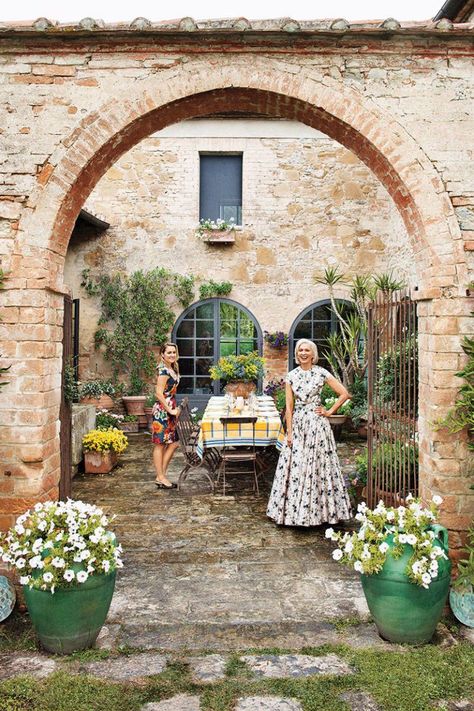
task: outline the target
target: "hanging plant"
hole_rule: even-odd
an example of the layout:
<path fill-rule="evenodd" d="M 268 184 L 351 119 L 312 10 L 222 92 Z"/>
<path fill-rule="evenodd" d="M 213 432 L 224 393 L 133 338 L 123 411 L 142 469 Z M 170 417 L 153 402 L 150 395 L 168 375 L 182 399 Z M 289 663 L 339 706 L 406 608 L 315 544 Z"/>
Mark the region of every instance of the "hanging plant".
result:
<path fill-rule="evenodd" d="M 276 348 L 282 348 L 288 344 L 288 334 L 282 331 L 272 332 L 264 331 L 264 339 L 271 347 Z"/>

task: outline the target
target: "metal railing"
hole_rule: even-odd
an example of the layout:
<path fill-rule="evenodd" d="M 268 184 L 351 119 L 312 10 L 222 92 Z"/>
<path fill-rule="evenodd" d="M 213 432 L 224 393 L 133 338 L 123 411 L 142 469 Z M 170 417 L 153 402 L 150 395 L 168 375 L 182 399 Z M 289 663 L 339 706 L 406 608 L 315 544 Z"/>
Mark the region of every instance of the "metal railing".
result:
<path fill-rule="evenodd" d="M 408 493 L 418 496 L 418 445 L 417 428 L 418 406 L 418 362 L 416 302 L 412 300 L 408 289 L 390 294 L 379 293 L 376 300 L 369 306 L 368 321 L 368 464 L 367 497 L 369 506 L 373 506 L 381 499 L 388 506 L 403 505 Z"/>

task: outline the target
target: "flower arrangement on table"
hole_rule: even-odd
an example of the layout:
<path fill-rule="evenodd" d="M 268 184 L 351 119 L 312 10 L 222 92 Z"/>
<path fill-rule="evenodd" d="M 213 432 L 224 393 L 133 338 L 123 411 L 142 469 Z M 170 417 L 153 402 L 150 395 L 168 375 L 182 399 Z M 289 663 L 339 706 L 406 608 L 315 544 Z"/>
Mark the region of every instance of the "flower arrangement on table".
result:
<path fill-rule="evenodd" d="M 438 519 L 439 505 L 443 502 L 440 496 L 434 496 L 429 508 L 422 508 L 420 500 L 414 498 L 409 494 L 406 498 L 407 506 L 386 507 L 382 501 L 372 510 L 364 503 L 359 504 L 355 518 L 360 522 L 360 529 L 356 532 L 336 532 L 331 528 L 327 529 L 325 535 L 339 546 L 332 553 L 333 559 L 349 566 L 361 574 L 370 575 L 379 573 L 385 564 L 389 550 L 393 558 L 398 559 L 403 555 L 405 543 L 411 546 L 413 552 L 408 562 L 405 572 L 410 582 L 427 589 L 438 576 L 438 558 L 448 558 L 441 547 L 435 543 L 437 539 L 435 532 L 429 528 Z"/>
<path fill-rule="evenodd" d="M 270 332 L 264 330 L 264 339 L 271 347 L 276 348 L 282 348 L 288 344 L 288 334 L 282 331 Z"/>
<path fill-rule="evenodd" d="M 220 358 L 217 364 L 209 367 L 209 373 L 212 380 L 221 380 L 225 382 L 234 381 L 248 381 L 246 382 L 257 381 L 265 375 L 265 359 L 259 355 L 256 350 L 246 354 L 225 356 Z"/>
<path fill-rule="evenodd" d="M 38 504 L 17 518 L 16 523 L 6 535 L 0 536 L 0 558 L 20 574 L 20 584 L 33 588 L 54 593 L 56 589 L 67 588 L 77 584 L 83 584 L 90 576 L 110 573 L 123 566 L 121 557 L 122 549 L 117 543 L 114 534 L 107 528 L 114 517 L 109 519 L 97 506 L 69 499 L 65 501 L 50 501 Z"/>
<path fill-rule="evenodd" d="M 128 448 L 128 440 L 123 432 L 115 428 L 111 428 L 105 430 L 97 429 L 89 431 L 83 438 L 82 443 L 84 451 L 89 452 L 96 452 L 103 453 L 111 451 L 117 454 L 121 454 Z"/>
<path fill-rule="evenodd" d="M 201 219 L 198 227 L 196 231 L 195 236 L 201 238 L 207 236 L 205 235 L 212 232 L 221 231 L 234 230 L 235 226 L 233 218 L 228 221 L 218 218 L 217 220 L 205 219 Z"/>

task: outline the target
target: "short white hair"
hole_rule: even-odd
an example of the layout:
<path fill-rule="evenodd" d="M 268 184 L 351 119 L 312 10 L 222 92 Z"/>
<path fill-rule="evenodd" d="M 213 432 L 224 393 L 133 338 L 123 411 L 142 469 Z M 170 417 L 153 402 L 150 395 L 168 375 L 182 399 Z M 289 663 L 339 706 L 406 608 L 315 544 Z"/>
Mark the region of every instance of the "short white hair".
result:
<path fill-rule="evenodd" d="M 308 339 L 304 338 L 300 339 L 296 342 L 294 354 L 295 360 L 298 365 L 300 364 L 298 356 L 298 351 L 301 345 L 306 344 L 309 346 L 313 354 L 312 360 L 313 364 L 317 363 L 319 358 L 318 351 L 317 347 L 314 342 Z"/>

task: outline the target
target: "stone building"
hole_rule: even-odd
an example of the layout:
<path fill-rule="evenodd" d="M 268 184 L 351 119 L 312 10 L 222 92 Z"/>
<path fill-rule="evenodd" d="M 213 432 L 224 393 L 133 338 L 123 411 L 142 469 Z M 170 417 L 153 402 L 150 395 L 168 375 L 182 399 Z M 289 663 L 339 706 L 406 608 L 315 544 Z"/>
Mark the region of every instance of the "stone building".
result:
<path fill-rule="evenodd" d="M 54 25 L 43 18 L 32 24 L 0 27 L 0 104 L 3 112 L 0 208 L 0 251 L 3 269 L 9 273 L 2 296 L 2 357 L 11 367 L 0 400 L 0 527 L 37 500 L 57 497 L 60 472 L 59 415 L 62 356 L 63 298 L 70 289 L 78 296 L 78 273 L 85 265 L 95 270 L 163 265 L 203 278 L 227 279 L 234 284 L 230 298 L 250 311 L 262 329 L 289 329 L 303 309 L 328 297 L 313 281 L 314 273 L 334 261 L 350 272 L 397 269 L 416 290 L 419 317 L 420 477 L 422 494 L 439 493 L 445 498 L 444 519 L 456 548 L 474 513 L 466 435 L 452 436 L 432 425 L 453 403 L 460 382 L 455 374 L 462 364 L 461 338 L 472 331 L 472 304 L 467 291 L 472 278 L 474 230 L 472 3 L 446 3 L 446 18 L 424 23 L 319 21 L 299 23 L 289 19 L 248 22 L 245 18 L 197 23 L 190 18 L 155 24 L 140 17 L 132 23 L 104 26 L 88 18 L 73 26 Z M 243 156 L 242 221 L 233 246 L 217 248 L 200 243 L 194 235 L 199 214 L 198 176 L 200 155 L 223 153 Z M 111 224 L 102 234 L 70 238 L 82 207 Z M 94 373 L 95 354 L 83 351 L 83 372 Z M 83 305 L 93 328 L 93 305 Z"/>

